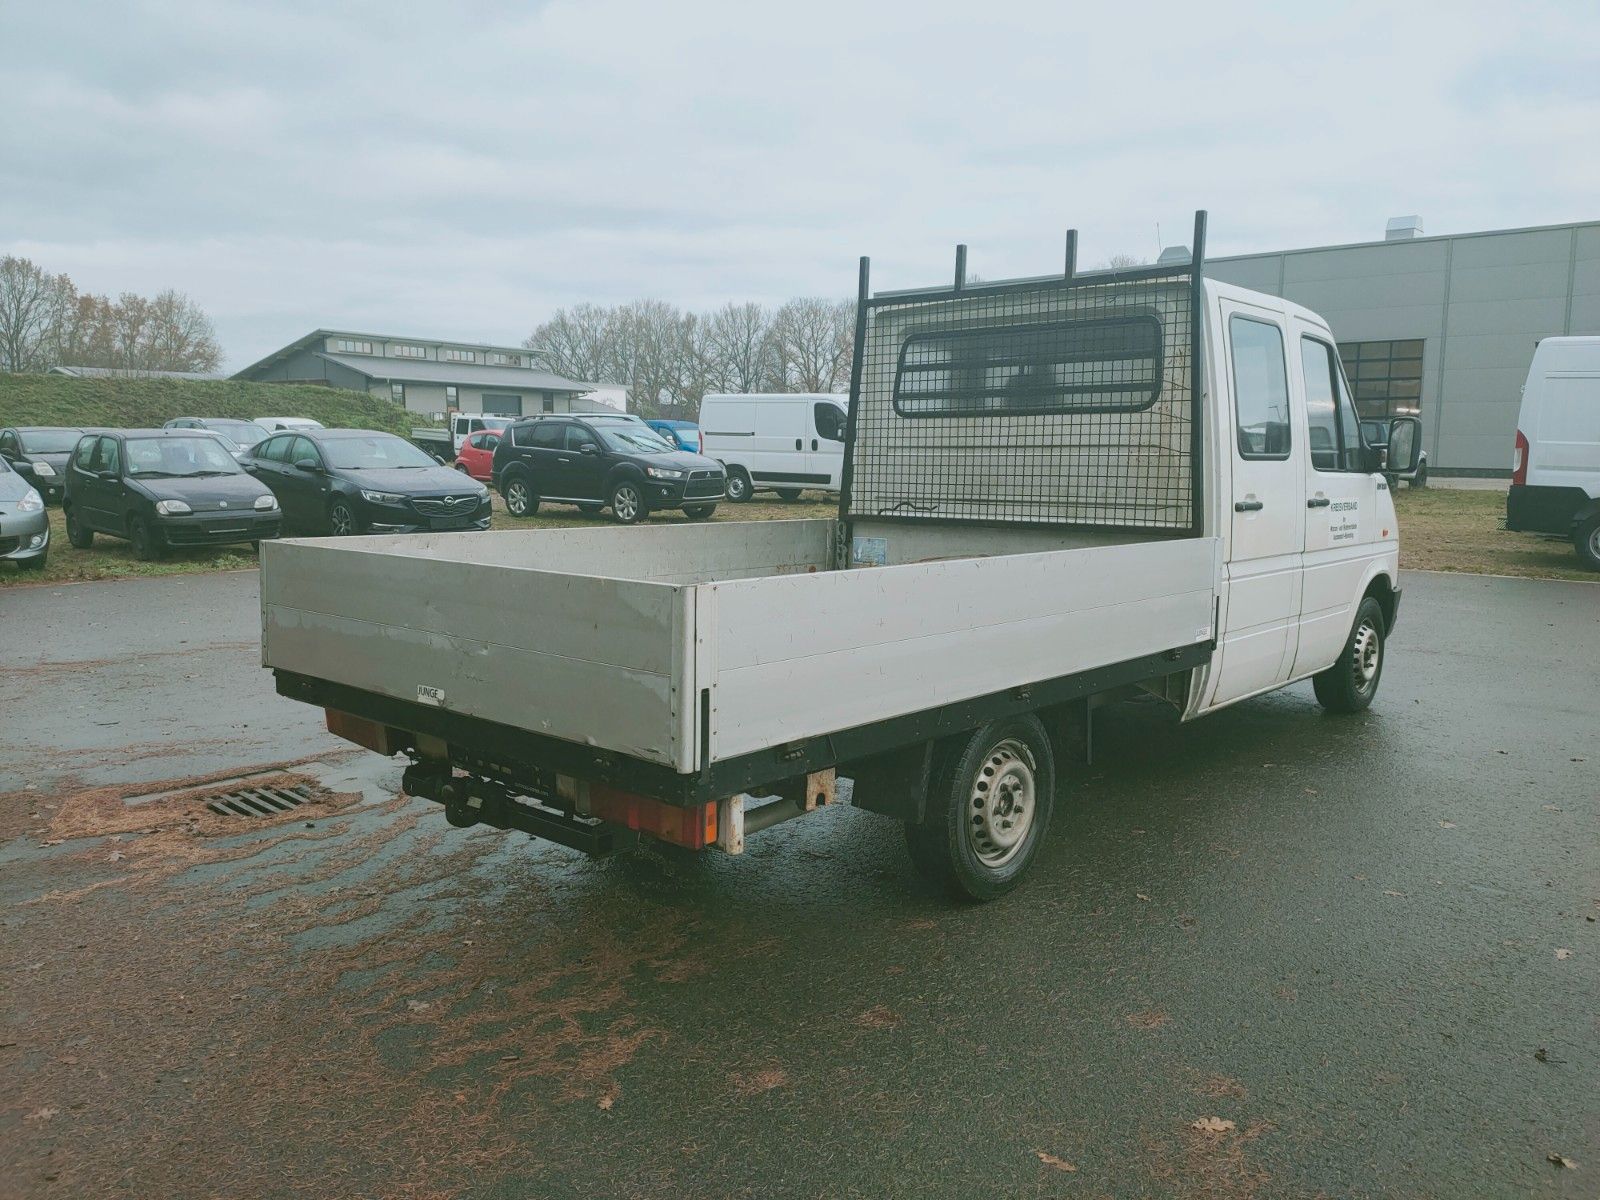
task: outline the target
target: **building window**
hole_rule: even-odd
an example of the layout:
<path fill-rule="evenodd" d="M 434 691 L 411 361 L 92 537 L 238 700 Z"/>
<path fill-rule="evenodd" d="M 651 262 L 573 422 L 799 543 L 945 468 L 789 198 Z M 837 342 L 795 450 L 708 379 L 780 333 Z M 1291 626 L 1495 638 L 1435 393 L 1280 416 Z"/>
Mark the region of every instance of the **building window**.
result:
<path fill-rule="evenodd" d="M 553 413 L 555 410 L 555 401 L 552 393 L 547 392 L 542 394 L 541 406 L 541 410 L 546 413 Z"/>
<path fill-rule="evenodd" d="M 517 416 L 522 415 L 522 399 L 520 395 L 484 393 L 482 397 L 481 411 L 486 414 Z"/>
<path fill-rule="evenodd" d="M 373 354 L 373 345 L 371 341 L 340 338 L 335 340 L 335 352 L 367 354 Z"/>
<path fill-rule="evenodd" d="M 489 352 L 486 357 L 489 364 L 497 365 L 522 366 L 522 360 L 520 355 L 501 352 Z"/>
<path fill-rule="evenodd" d="M 416 359 L 423 359 L 427 356 L 424 346 L 404 344 L 395 344 L 393 348 L 393 355 L 397 357 Z"/>
<path fill-rule="evenodd" d="M 445 392 L 446 408 L 453 410 L 459 408 L 458 388 L 454 385 L 446 385 Z"/>
<path fill-rule="evenodd" d="M 446 348 L 441 352 L 445 361 L 470 363 L 476 361 L 476 355 L 474 351 L 461 349 Z"/>
<path fill-rule="evenodd" d="M 404 383 L 391 383 L 391 398 L 397 405 L 404 406 L 406 400 Z"/>
<path fill-rule="evenodd" d="M 1352 388 L 1358 411 L 1363 419 L 1385 420 L 1395 415 L 1417 415 L 1420 411 L 1423 365 L 1424 341 L 1420 339 L 1406 340 L 1349 342 L 1339 344 L 1339 353 Z"/>

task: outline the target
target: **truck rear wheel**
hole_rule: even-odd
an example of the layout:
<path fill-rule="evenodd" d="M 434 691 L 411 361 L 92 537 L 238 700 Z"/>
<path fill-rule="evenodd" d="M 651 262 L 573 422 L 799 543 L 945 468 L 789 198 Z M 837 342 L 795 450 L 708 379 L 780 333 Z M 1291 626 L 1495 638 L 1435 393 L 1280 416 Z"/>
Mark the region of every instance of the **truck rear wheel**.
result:
<path fill-rule="evenodd" d="M 993 900 L 1014 888 L 1030 866 L 1049 827 L 1054 804 L 1055 766 L 1049 736 L 1037 718 L 1027 714 L 988 723 L 965 740 L 948 746 L 931 780 L 923 822 L 906 824 L 906 840 L 912 862 L 925 878 L 958 898 L 975 901 Z"/>
<path fill-rule="evenodd" d="M 1314 690 L 1319 703 L 1330 712 L 1353 713 L 1367 709 L 1376 693 L 1384 665 L 1385 625 L 1382 609 L 1376 599 L 1369 596 L 1364 598 L 1358 608 L 1355 622 L 1348 640 L 1337 661 L 1330 667 L 1313 677 Z"/>
<path fill-rule="evenodd" d="M 1578 557 L 1585 566 L 1592 570 L 1600 570 L 1600 512 L 1578 526 L 1574 532 L 1573 543 Z"/>
<path fill-rule="evenodd" d="M 727 469 L 726 494 L 728 500 L 737 503 L 747 502 L 751 499 L 753 492 L 752 482 L 748 474 L 743 468 L 735 466 Z"/>

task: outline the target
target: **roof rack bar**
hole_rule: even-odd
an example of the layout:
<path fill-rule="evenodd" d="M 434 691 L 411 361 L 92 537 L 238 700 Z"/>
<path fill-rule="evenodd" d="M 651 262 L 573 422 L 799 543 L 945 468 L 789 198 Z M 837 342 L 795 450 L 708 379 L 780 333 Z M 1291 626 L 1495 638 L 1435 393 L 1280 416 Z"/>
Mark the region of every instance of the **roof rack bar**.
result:
<path fill-rule="evenodd" d="M 959 291 L 966 287 L 967 267 L 967 244 L 958 244 L 956 248 L 954 279 L 954 290 Z"/>
<path fill-rule="evenodd" d="M 1077 267 L 1078 239 L 1078 229 L 1070 228 L 1066 234 L 1065 263 L 1064 278 L 1071 280 L 1076 275 Z"/>

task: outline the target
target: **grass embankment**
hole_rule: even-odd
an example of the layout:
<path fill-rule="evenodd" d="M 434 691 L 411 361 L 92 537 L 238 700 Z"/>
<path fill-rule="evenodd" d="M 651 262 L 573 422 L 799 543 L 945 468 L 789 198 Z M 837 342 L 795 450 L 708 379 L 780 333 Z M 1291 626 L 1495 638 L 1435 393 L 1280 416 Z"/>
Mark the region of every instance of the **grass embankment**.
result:
<path fill-rule="evenodd" d="M 1404 486 L 1394 494 L 1400 524 L 1402 569 L 1445 571 L 1600 582 L 1600 575 L 1581 566 L 1570 541 L 1504 530 L 1506 495 L 1500 491 L 1475 491 L 1434 487 L 1414 490 Z"/>
<path fill-rule="evenodd" d="M 0 373 L 0 426 L 94 426 L 124 428 L 154 428 L 175 417 L 196 417 L 252 419 L 263 416 L 299 416 L 314 419 L 329 427 L 366 428 L 405 434 L 412 426 L 425 423 L 384 398 L 363 392 L 310 385 L 161 379 L 80 379 L 64 376 Z"/>

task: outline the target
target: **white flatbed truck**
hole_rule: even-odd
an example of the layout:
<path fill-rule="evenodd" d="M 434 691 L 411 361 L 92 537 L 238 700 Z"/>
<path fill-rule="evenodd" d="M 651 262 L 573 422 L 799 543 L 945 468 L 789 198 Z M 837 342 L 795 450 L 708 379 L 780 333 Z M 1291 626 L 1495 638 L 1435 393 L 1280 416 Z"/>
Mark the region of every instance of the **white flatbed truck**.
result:
<path fill-rule="evenodd" d="M 853 779 L 852 803 L 901 820 L 918 869 L 963 897 L 992 899 L 1019 882 L 1048 828 L 1058 783 L 1091 704 L 1143 690 L 1168 700 L 1187 720 L 1309 676 L 1326 708 L 1354 712 L 1372 702 L 1399 602 L 1397 523 L 1382 469 L 1404 468 L 1419 450 L 1415 419 L 1395 420 L 1386 463 L 1364 443 L 1328 325 L 1303 307 L 1203 278 L 1204 213 L 1197 214 L 1191 263 L 1078 274 L 1069 234 L 1066 271 L 1048 278 L 967 286 L 961 249 L 952 287 L 872 295 L 862 259 L 846 462 L 838 519 L 275 541 L 262 545 L 263 658 L 283 695 L 326 708 L 329 729 L 383 754 L 407 753 L 406 790 L 442 803 L 451 824 L 508 827 L 598 854 L 641 836 L 738 853 L 754 832 L 833 803 L 837 778 Z"/>

